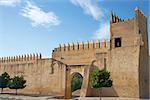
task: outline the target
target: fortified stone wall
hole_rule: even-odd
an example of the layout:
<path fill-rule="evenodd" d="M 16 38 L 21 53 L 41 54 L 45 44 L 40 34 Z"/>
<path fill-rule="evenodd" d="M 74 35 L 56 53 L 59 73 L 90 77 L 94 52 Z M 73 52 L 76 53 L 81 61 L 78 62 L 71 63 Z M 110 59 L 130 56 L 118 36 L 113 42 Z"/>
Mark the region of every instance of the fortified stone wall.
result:
<path fill-rule="evenodd" d="M 64 91 L 64 80 L 62 80 L 66 78 L 63 78 L 65 74 L 63 67 L 62 69 L 56 64 L 54 64 L 53 63 L 54 61 L 53 60 L 48 58 L 44 59 L 43 60 L 41 54 L 36 54 L 31 55 L 25 55 L 13 57 L 7 57 L 1 58 L 0 63 L 0 74 L 3 74 L 1 73 L 6 72 L 12 77 L 16 75 L 23 75 L 24 77 L 27 81 L 26 85 L 27 85 L 25 89 L 21 90 L 20 89 L 20 93 L 24 93 L 41 94 L 53 94 L 57 95 L 58 94 L 62 94 Z M 12 92 L 14 91 L 10 91 L 10 89 L 4 90 L 4 91 L 6 90 L 6 92 Z M 51 65 L 53 64 L 53 66 Z M 62 64 L 61 66 L 63 66 Z"/>
<path fill-rule="evenodd" d="M 145 30 L 146 26 L 143 26 L 146 24 L 146 20 L 142 18 L 144 17 L 139 9 L 137 14 L 137 8 L 135 11 L 135 15 L 136 15 L 133 19 L 124 21 L 114 21 L 114 19 L 117 16 L 111 15 L 112 16 L 110 20 L 111 42 L 111 49 L 110 54 L 111 64 L 111 68 L 107 68 L 110 70 L 112 78 L 113 78 L 114 88 L 117 92 L 118 97 L 119 96 L 130 97 L 139 97 L 146 98 L 148 97 L 146 87 L 148 87 L 148 84 L 143 80 L 147 77 L 148 78 L 149 77 L 148 74 L 145 69 L 148 69 L 148 51 L 147 53 L 148 48 L 147 43 L 148 45 L 147 38 L 149 36 L 144 36 L 148 33 Z M 117 38 L 120 38 L 121 42 L 121 46 L 119 47 L 115 47 L 116 43 L 115 43 Z M 140 19 L 140 23 L 138 20 L 137 22 L 137 17 L 141 17 L 139 16 L 143 16 L 143 17 L 138 19 L 139 21 Z M 140 31 L 139 29 L 140 26 Z"/>
<path fill-rule="evenodd" d="M 107 53 L 110 48 L 110 41 L 103 40 L 101 43 L 100 40 L 97 40 L 95 43 L 94 41 L 88 42 L 88 41 L 84 43 L 82 42 L 76 44 L 72 43 L 73 44 L 67 44 L 59 45 L 59 47 L 54 49 L 53 54 L 52 52 L 52 57 L 55 59 L 60 61 L 68 65 L 87 65 L 91 64 L 91 63 L 94 59 L 95 61 L 98 56 L 99 58 L 105 54 L 107 54 Z"/>
<path fill-rule="evenodd" d="M 147 19 L 142 13 L 139 9 L 135 9 L 135 17 L 131 19 L 127 20 L 123 20 L 117 16 L 111 14 L 110 19 L 110 36 L 111 36 L 109 41 L 103 40 L 101 43 L 99 40 L 95 41 L 88 42 L 82 43 L 84 42 L 76 43 L 59 45 L 59 47 L 54 49 L 52 53 L 52 59 L 42 58 L 41 54 L 37 54 L 12 57 L 8 57 L 0 58 L 0 74 L 6 71 L 13 77 L 15 75 L 23 75 L 27 81 L 27 87 L 20 91 L 29 93 L 50 94 L 56 94 L 67 95 L 69 98 L 70 92 L 65 91 L 71 91 L 71 83 L 70 78 L 72 74 L 77 72 L 83 75 L 84 80 L 82 85 L 83 89 L 81 89 L 81 95 L 88 96 L 94 93 L 92 89 L 89 88 L 89 84 L 91 69 L 95 67 L 104 68 L 104 67 L 110 71 L 113 82 L 113 86 L 111 89 L 112 93 L 108 96 L 132 97 L 137 97 L 148 98 L 149 92 L 149 66 L 148 59 L 150 63 L 150 59 L 148 57 L 148 38 L 147 23 Z"/>
<path fill-rule="evenodd" d="M 110 70 L 112 79 L 113 79 L 113 86 L 117 94 L 117 96 L 130 97 L 139 97 L 139 86 L 138 79 L 139 81 L 138 73 L 138 69 L 139 63 L 138 65 L 139 59 L 139 47 L 138 40 L 139 34 L 136 34 L 133 29 L 137 27 L 134 25 L 135 21 L 135 17 L 131 20 L 120 21 L 116 20 L 116 22 L 114 19 L 119 17 L 117 17 L 112 14 L 111 17 L 110 21 L 111 29 L 110 27 L 111 33 L 111 53 L 110 51 L 111 66 L 112 67 L 108 68 Z M 121 42 L 121 46 L 120 47 L 116 47 L 115 44 L 115 40 L 116 38 L 120 38 Z"/>
<path fill-rule="evenodd" d="M 148 33 L 147 24 L 147 20 L 146 16 L 144 16 L 143 12 L 138 9 L 135 10 L 136 14 L 136 22 L 135 24 L 137 29 L 136 30 L 138 31 L 135 31 L 141 35 L 142 44 L 141 42 L 142 46 L 141 44 L 140 49 L 139 66 L 139 78 L 140 92 L 139 90 L 140 97 L 149 97 L 149 92 L 150 94 L 149 89 L 150 89 L 149 84 L 149 64 L 148 60 L 149 62 L 149 56 L 148 58 L 149 54 L 148 39 Z"/>

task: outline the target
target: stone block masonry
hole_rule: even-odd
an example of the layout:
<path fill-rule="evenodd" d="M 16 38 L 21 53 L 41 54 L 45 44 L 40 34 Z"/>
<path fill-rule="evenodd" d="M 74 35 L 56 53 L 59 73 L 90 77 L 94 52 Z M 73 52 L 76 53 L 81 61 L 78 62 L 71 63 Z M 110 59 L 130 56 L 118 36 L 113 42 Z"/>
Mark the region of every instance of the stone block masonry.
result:
<path fill-rule="evenodd" d="M 103 96 L 125 97 L 136 98 L 149 98 L 150 91 L 149 90 L 149 80 L 150 82 L 149 73 L 150 68 L 149 63 L 150 59 L 149 54 L 148 39 L 148 35 L 147 18 L 139 8 L 135 8 L 135 17 L 127 20 L 124 20 L 117 16 L 112 13 L 110 15 L 110 39 L 106 41 L 107 40 L 101 40 L 91 41 L 63 44 L 61 44 L 56 48 L 52 51 L 52 58 L 42 58 L 42 54 L 30 54 L 11 57 L 0 57 L 0 75 L 4 72 L 8 72 L 12 78 L 15 75 L 23 75 L 27 81 L 27 87 L 19 92 L 24 93 L 39 94 L 60 95 L 65 97 L 63 98 L 71 98 L 71 79 L 75 73 L 80 73 L 83 77 L 83 84 L 82 84 L 80 96 L 99 96 L 98 92 L 90 87 L 90 75 L 92 71 L 96 68 L 100 69 L 105 68 L 111 73 L 111 77 L 113 81 L 113 87 L 109 88 L 103 90 Z M 5 89 L 6 92 L 12 92 L 8 89 Z"/>

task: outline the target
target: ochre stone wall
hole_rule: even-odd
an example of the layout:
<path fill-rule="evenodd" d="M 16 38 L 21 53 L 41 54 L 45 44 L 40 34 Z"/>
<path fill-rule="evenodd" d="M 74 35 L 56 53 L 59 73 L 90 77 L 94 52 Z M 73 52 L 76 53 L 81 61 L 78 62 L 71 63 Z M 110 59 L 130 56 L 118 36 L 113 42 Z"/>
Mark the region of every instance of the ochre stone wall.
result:
<path fill-rule="evenodd" d="M 111 73 L 111 76 L 113 80 L 113 87 L 117 94 L 115 94 L 116 96 L 131 97 L 139 97 L 139 85 L 138 81 L 139 79 L 138 75 L 139 57 L 139 44 L 137 43 L 139 34 L 136 34 L 134 31 L 134 25 L 135 21 L 133 18 L 132 20 L 128 20 L 124 21 L 111 23 L 111 30 L 112 34 L 111 39 L 111 45 L 110 58 L 110 67 L 108 67 L 108 69 Z M 115 39 L 117 38 L 121 38 L 121 47 L 115 47 Z"/>
<path fill-rule="evenodd" d="M 138 72 L 138 59 L 136 58 L 139 58 L 139 51 L 138 47 L 132 48 L 134 47 L 128 47 L 126 48 L 117 48 L 111 51 L 111 67 L 108 67 L 109 72 L 110 71 L 112 79 L 113 79 L 113 85 L 114 89 L 116 92 L 117 93 L 116 96 L 127 97 L 139 97 L 139 84 L 138 79 L 139 81 Z M 129 51 L 131 52 L 128 52 Z"/>
<path fill-rule="evenodd" d="M 110 45 L 110 41 L 103 40 L 101 43 L 98 39 L 95 43 L 94 41 L 84 43 L 82 42 L 78 44 L 79 43 L 75 44 L 68 44 L 67 47 L 64 43 L 62 47 L 61 44 L 59 48 L 55 48 L 52 54 L 52 56 L 53 58 L 62 62 L 68 65 L 87 65 L 91 64 L 91 63 L 94 59 L 95 61 L 98 53 L 100 57 L 101 56 L 103 56 L 100 54 L 106 54 L 109 49 Z"/>
<path fill-rule="evenodd" d="M 59 94 L 64 95 L 64 87 L 65 81 L 64 83 L 65 77 L 64 78 L 65 73 L 64 68 L 66 68 L 62 65 L 60 66 L 56 64 L 53 65 L 53 69 L 52 66 L 52 59 L 48 59 L 37 58 L 39 59 L 30 60 L 7 62 L 6 64 L 6 61 L 0 64 L 0 74 L 2 74 L 4 72 L 8 72 L 8 74 L 12 77 L 16 75 L 23 75 L 24 77 L 27 81 L 26 85 L 27 85 L 25 89 L 19 90 L 20 93 L 24 93 L 41 94 L 50 94 L 57 95 Z M 5 92 L 14 92 L 7 89 L 8 91 Z"/>
<path fill-rule="evenodd" d="M 148 52 L 148 41 L 147 22 L 146 18 L 139 9 L 135 9 L 135 15 L 136 15 L 133 19 L 124 21 L 116 22 L 111 22 L 111 47 L 110 56 L 111 66 L 110 70 L 112 78 L 114 82 L 114 86 L 113 86 L 116 91 L 118 96 L 131 97 L 135 97 L 148 98 L 149 90 L 149 77 Z M 115 38 L 121 38 L 121 47 L 115 47 Z"/>
<path fill-rule="evenodd" d="M 149 68 L 148 42 L 147 19 L 139 9 L 135 9 L 135 17 L 131 19 L 127 20 L 123 20 L 116 16 L 111 13 L 110 20 L 110 40 L 104 40 L 100 42 L 99 40 L 95 41 L 88 42 L 88 41 L 84 43 L 82 42 L 74 44 L 75 43 L 59 45 L 59 47 L 54 49 L 52 53 L 52 58 L 42 58 L 41 54 L 37 56 L 37 54 L 12 57 L 5 57 L 0 59 L 0 74 L 4 72 L 8 72 L 12 77 L 15 75 L 23 75 L 27 81 L 27 87 L 19 92 L 27 93 L 48 94 L 59 95 L 63 95 L 67 98 L 71 98 L 71 75 L 77 72 L 83 75 L 83 82 L 80 95 L 85 96 L 100 95 L 96 93 L 97 90 L 90 88 L 90 74 L 94 68 L 98 67 L 99 69 L 106 68 L 111 73 L 111 77 L 113 81 L 113 87 L 105 89 L 103 91 L 104 96 L 134 97 L 149 98 L 149 72 L 150 66 Z M 120 37 L 121 43 L 121 47 L 115 47 L 115 39 Z M 112 93 L 108 95 L 107 93 Z"/>
<path fill-rule="evenodd" d="M 137 9 L 136 12 L 136 27 L 139 34 L 141 34 L 142 45 L 140 46 L 140 50 L 139 65 L 139 83 L 140 87 L 139 91 L 140 97 L 149 97 L 150 93 L 149 95 L 150 91 L 149 93 L 150 90 L 148 89 L 150 89 L 149 84 L 149 61 L 148 63 L 149 59 L 149 55 L 148 57 L 149 53 L 148 40 L 148 34 L 147 23 L 147 19 L 141 11 Z"/>

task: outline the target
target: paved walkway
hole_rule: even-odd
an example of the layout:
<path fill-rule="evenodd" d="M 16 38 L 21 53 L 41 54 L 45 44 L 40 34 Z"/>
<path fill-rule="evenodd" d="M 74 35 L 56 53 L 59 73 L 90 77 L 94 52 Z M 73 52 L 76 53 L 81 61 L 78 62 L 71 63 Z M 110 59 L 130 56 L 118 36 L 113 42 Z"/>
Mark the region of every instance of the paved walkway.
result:
<path fill-rule="evenodd" d="M 0 100 L 55 100 L 56 99 L 57 100 L 55 96 L 39 96 L 25 95 L 16 95 L 4 94 L 0 94 Z"/>
<path fill-rule="evenodd" d="M 57 97 L 53 96 L 38 96 L 24 95 L 16 95 L 4 94 L 0 94 L 0 100 L 58 100 Z M 131 98 L 127 98 L 113 97 L 102 97 L 101 100 L 147 100 L 149 99 L 145 99 Z M 78 97 L 71 99 L 74 100 L 100 100 L 100 98 L 98 97 L 87 97 L 83 98 Z M 65 100 L 63 99 L 58 99 L 61 100 Z"/>
<path fill-rule="evenodd" d="M 148 99 L 144 99 L 132 98 L 128 98 L 114 97 L 102 97 L 101 100 L 150 100 Z M 87 97 L 83 98 L 79 98 L 79 100 L 100 100 L 100 98 L 98 97 Z"/>

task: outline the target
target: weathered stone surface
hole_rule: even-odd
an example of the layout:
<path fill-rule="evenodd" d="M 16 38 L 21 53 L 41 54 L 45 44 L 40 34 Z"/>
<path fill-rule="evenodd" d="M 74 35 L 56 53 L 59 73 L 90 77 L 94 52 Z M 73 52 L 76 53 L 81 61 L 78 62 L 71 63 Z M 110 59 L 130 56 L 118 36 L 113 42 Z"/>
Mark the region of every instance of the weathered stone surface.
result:
<path fill-rule="evenodd" d="M 142 98 L 149 98 L 149 80 L 150 82 L 149 75 L 149 65 L 150 59 L 148 55 L 148 38 L 147 19 L 139 9 L 135 9 L 135 18 L 128 20 L 123 20 L 116 16 L 111 13 L 110 20 L 110 41 L 103 40 L 101 43 L 99 40 L 95 41 L 87 42 L 83 43 L 83 42 L 67 44 L 59 45 L 59 47 L 54 49 L 52 53 L 52 58 L 42 58 L 41 54 L 31 54 L 19 56 L 11 57 L 2 57 L 0 60 L 0 74 L 4 72 L 8 72 L 12 77 L 15 75 L 23 75 L 27 81 L 27 87 L 19 92 L 23 93 L 42 94 L 61 95 L 67 98 L 71 98 L 71 82 L 72 76 L 76 73 L 80 73 L 83 77 L 83 82 L 81 90 L 80 96 L 94 96 L 99 95 L 96 89 L 91 88 L 90 83 L 90 74 L 97 66 L 99 69 L 106 68 L 111 73 L 111 77 L 113 81 L 113 87 L 106 89 L 102 89 L 103 93 L 102 96 L 132 97 L 137 98 L 141 97 Z M 5 92 L 12 92 L 8 88 Z M 119 40 L 115 39 L 119 37 Z"/>

